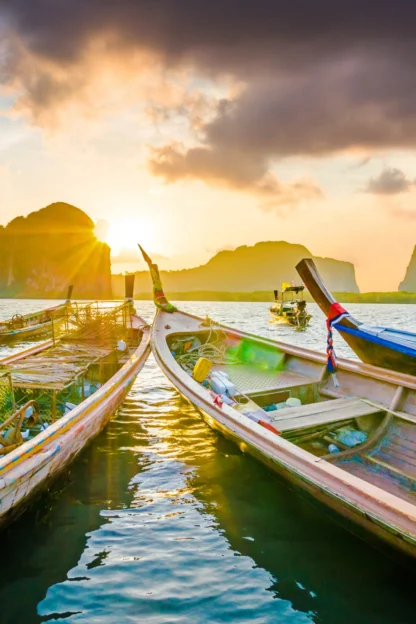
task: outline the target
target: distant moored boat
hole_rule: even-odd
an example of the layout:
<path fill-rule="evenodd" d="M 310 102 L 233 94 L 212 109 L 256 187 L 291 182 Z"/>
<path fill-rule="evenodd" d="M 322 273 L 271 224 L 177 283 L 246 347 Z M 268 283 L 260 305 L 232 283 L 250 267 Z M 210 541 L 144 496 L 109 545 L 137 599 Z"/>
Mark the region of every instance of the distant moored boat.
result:
<path fill-rule="evenodd" d="M 0 344 L 18 340 L 23 340 L 52 332 L 53 324 L 58 322 L 64 319 L 71 304 L 71 299 L 73 287 L 71 284 L 68 289 L 67 299 L 65 303 L 35 312 L 24 315 L 17 313 L 8 319 L 0 322 Z"/>
<path fill-rule="evenodd" d="M 274 292 L 275 303 L 269 309 L 272 315 L 276 318 L 302 329 L 306 328 L 311 318 L 307 310 L 306 303 L 303 299 L 303 291 L 305 287 L 302 285 L 296 286 L 282 283 L 281 300 L 279 300 L 279 293 L 276 289 Z"/>

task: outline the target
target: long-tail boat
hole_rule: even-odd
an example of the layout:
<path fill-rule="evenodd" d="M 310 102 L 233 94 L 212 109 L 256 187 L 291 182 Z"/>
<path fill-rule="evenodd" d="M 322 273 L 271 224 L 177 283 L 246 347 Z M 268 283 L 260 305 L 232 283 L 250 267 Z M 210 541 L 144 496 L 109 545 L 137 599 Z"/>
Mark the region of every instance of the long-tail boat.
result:
<path fill-rule="evenodd" d="M 35 494 L 44 491 L 68 466 L 83 449 L 104 427 L 121 404 L 150 353 L 150 327 L 136 313 L 132 300 L 134 277 L 126 275 L 126 301 L 115 304 L 78 304 L 74 313 L 66 322 L 73 326 L 69 331 L 19 353 L 0 360 L 0 526 L 4 525 L 28 506 Z"/>
<path fill-rule="evenodd" d="M 304 285 L 298 285 L 282 284 L 281 297 L 279 301 L 279 294 L 278 290 L 274 290 L 274 297 L 275 301 L 269 309 L 271 314 L 277 319 L 288 323 L 295 326 L 299 329 L 305 329 L 310 321 L 311 317 L 307 310 L 306 303 L 303 299 L 303 295 Z"/>
<path fill-rule="evenodd" d="M 51 333 L 52 329 L 53 323 L 57 323 L 59 319 L 64 317 L 71 302 L 73 287 L 71 284 L 68 288 L 67 297 L 65 303 L 35 312 L 23 315 L 16 313 L 10 318 L 0 322 L 0 344 L 7 342 L 19 340 L 25 340 L 43 334 Z"/>
<path fill-rule="evenodd" d="M 284 478 L 336 512 L 354 532 L 408 559 L 416 557 L 416 377 L 384 370 L 358 362 L 340 359 L 336 373 L 329 374 L 325 354 L 259 337 L 177 310 L 165 297 L 156 264 L 143 252 L 153 279 L 154 300 L 158 309 L 153 326 L 151 340 L 154 357 L 167 378 L 200 412 L 210 426 L 235 442 L 243 452 L 251 453 Z"/>
<path fill-rule="evenodd" d="M 391 328 L 367 325 L 359 321 L 349 314 L 333 297 L 325 286 L 312 259 L 303 259 L 296 267 L 310 293 L 327 318 L 327 323 L 330 331 L 334 326 L 340 333 L 343 338 L 363 362 L 377 366 L 409 374 L 416 375 L 416 333 Z"/>

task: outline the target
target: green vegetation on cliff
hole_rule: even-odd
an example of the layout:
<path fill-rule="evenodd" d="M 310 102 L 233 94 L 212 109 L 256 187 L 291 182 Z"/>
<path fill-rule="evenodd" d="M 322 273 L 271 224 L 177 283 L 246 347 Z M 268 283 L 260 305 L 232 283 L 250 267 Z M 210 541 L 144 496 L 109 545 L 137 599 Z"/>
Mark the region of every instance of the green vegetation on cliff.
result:
<path fill-rule="evenodd" d="M 406 292 L 416 293 L 416 245 L 415 247 L 408 266 L 406 272 L 404 280 L 400 283 L 399 287 L 399 291 Z"/>
<path fill-rule="evenodd" d="M 271 291 L 281 288 L 281 282 L 301 281 L 294 266 L 304 257 L 313 257 L 322 276 L 329 288 L 336 291 L 344 291 L 359 292 L 355 277 L 354 266 L 350 263 L 327 258 L 315 258 L 305 246 L 279 241 L 277 242 L 260 242 L 253 246 L 242 246 L 232 251 L 226 250 L 219 252 L 204 265 L 195 268 L 176 271 L 161 271 L 162 281 L 167 292 L 184 293 L 198 291 L 209 291 L 235 293 L 249 293 L 255 291 Z M 146 292 L 150 287 L 150 279 L 147 271 L 136 272 L 136 292 Z M 113 291 L 116 297 L 122 296 L 123 288 L 123 278 L 119 275 L 113 275 Z"/>
<path fill-rule="evenodd" d="M 79 298 L 111 298 L 110 250 L 107 244 L 98 242 L 94 234 L 94 222 L 81 210 L 68 204 L 59 202 L 50 205 L 25 217 L 17 217 L 5 227 L 0 227 L 0 297 L 18 297 L 63 298 L 70 283 L 74 284 L 74 297 Z"/>
<path fill-rule="evenodd" d="M 271 302 L 274 300 L 272 291 L 234 292 L 204 291 L 178 292 L 164 290 L 170 301 L 207 301 L 252 302 Z M 388 304 L 392 303 L 411 304 L 416 304 L 416 293 L 392 292 L 384 292 L 362 293 L 334 292 L 332 293 L 336 300 L 342 303 L 367 303 Z M 135 291 L 135 297 L 138 300 L 152 300 L 152 292 L 150 286 L 148 290 L 141 292 Z M 304 298 L 309 302 L 314 301 L 308 292 L 304 290 Z"/>

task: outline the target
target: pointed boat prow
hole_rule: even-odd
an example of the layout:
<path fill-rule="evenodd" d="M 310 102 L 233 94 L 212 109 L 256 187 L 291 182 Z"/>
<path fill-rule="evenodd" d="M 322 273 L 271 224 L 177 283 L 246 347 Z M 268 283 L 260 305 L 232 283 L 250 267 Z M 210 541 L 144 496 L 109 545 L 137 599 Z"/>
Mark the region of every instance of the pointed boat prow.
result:
<path fill-rule="evenodd" d="M 314 299 L 326 316 L 328 323 L 339 331 L 344 339 L 363 362 L 409 374 L 416 375 L 416 333 L 386 327 L 368 326 L 352 317 L 332 296 L 324 284 L 312 259 L 303 259 L 296 267 L 300 276 Z"/>
<path fill-rule="evenodd" d="M 311 258 L 307 258 L 300 261 L 296 266 L 296 268 L 306 287 L 309 291 L 314 300 L 319 306 L 327 318 L 331 319 L 332 316 L 339 315 L 341 311 L 343 318 L 337 321 L 337 325 L 341 325 L 349 327 L 357 327 L 361 324 L 349 314 L 335 299 L 326 287 L 320 275 L 314 262 Z"/>
<path fill-rule="evenodd" d="M 327 318 L 330 317 L 331 307 L 338 303 L 326 287 L 320 275 L 314 262 L 310 257 L 302 260 L 295 266 L 298 272 L 308 290 Z"/>
<path fill-rule="evenodd" d="M 296 268 L 300 276 L 314 299 L 326 316 L 328 316 L 329 310 L 332 304 L 335 303 L 335 300 L 324 284 L 319 274 L 315 264 L 311 258 L 307 258 L 302 260 L 297 264 Z"/>
<path fill-rule="evenodd" d="M 153 286 L 153 297 L 156 307 L 162 310 L 170 313 L 176 311 L 176 309 L 167 299 L 164 294 L 161 280 L 159 270 L 157 264 L 153 263 L 151 259 L 141 246 L 139 243 L 139 248 L 142 254 L 145 261 L 148 265 L 150 272 L 152 280 Z"/>

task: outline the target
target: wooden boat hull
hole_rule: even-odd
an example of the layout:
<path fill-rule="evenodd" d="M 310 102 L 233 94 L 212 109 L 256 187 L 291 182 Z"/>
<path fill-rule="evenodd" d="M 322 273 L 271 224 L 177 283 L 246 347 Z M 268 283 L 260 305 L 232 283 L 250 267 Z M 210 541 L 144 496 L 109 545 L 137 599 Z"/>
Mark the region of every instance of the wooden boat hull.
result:
<path fill-rule="evenodd" d="M 281 312 L 272 308 L 270 308 L 270 312 L 273 316 L 273 317 L 286 323 L 294 326 L 298 325 L 298 322 L 296 318 L 293 313 L 294 312 Z"/>
<path fill-rule="evenodd" d="M 237 445 L 243 453 L 247 453 L 268 467 L 283 481 L 296 491 L 307 494 L 312 503 L 316 501 L 323 507 L 335 512 L 335 516 L 349 531 L 390 555 L 394 556 L 396 552 L 400 553 L 400 562 L 411 567 L 415 557 L 414 546 L 403 543 L 403 539 L 388 528 L 384 529 L 380 527 L 359 508 L 353 504 L 349 505 L 344 501 L 340 502 L 339 498 L 325 487 L 317 484 L 313 479 L 309 480 L 303 475 L 297 474 L 278 459 L 267 456 L 256 445 L 241 441 L 241 438 L 227 427 L 223 426 L 209 414 L 197 408 L 206 423 L 213 429 L 219 432 L 226 438 Z"/>
<path fill-rule="evenodd" d="M 388 545 L 407 558 L 416 558 L 416 509 L 415 505 L 349 473 L 339 467 L 317 457 L 244 417 L 228 406 L 215 404 L 209 392 L 202 389 L 177 363 L 171 354 L 166 339 L 170 334 L 185 333 L 191 334 L 201 331 L 202 319 L 178 312 L 171 314 L 158 310 L 152 332 L 152 348 L 155 359 L 166 376 L 173 384 L 202 414 L 209 425 L 237 444 L 243 452 L 250 453 L 296 487 L 300 488 L 377 541 Z M 377 368 L 340 359 L 338 374 L 345 388 L 359 388 L 368 377 L 374 378 L 374 389 L 379 399 L 389 405 L 398 388 L 405 387 L 411 406 L 416 399 L 416 379 L 409 376 L 392 373 L 388 376 Z M 299 358 L 299 367 L 317 367 L 316 382 L 325 384 L 324 372 L 326 363 L 325 355 L 256 337 L 251 337 L 260 343 L 281 347 L 293 359 Z M 215 324 L 216 328 L 221 328 L 236 337 L 247 337 L 247 334 Z"/>
<path fill-rule="evenodd" d="M 358 335 L 353 335 L 348 332 L 348 328 L 340 326 L 336 328 L 340 333 L 342 337 L 361 360 L 365 363 L 379 367 L 397 371 L 416 376 L 416 357 L 394 350 L 389 346 L 385 346 L 381 344 L 371 342 L 370 337 L 363 338 Z"/>
<path fill-rule="evenodd" d="M 296 315 L 294 309 L 283 309 L 283 311 L 279 305 L 279 307 L 271 306 L 269 310 L 273 317 L 283 323 L 285 323 L 301 328 L 306 328 L 310 321 L 311 315 L 307 314 L 299 319 Z"/>
<path fill-rule="evenodd" d="M 10 332 L 0 334 L 0 344 L 19 340 L 26 340 L 35 336 L 46 334 L 52 332 L 52 323 L 51 321 L 42 323 L 32 326 L 26 327 L 8 331 Z"/>
<path fill-rule="evenodd" d="M 57 315 L 61 313 L 61 311 L 63 316 L 68 304 L 66 303 L 35 313 L 20 317 L 25 321 L 36 318 L 39 320 L 43 315 L 43 320 L 35 324 L 29 324 L 23 327 L 16 328 L 5 331 L 0 331 L 0 344 L 8 343 L 8 342 L 24 340 L 40 335 L 51 333 L 54 325 L 60 324 L 65 320 Z M 45 316 L 48 312 L 55 315 L 54 320 L 47 320 Z M 13 321 L 2 321 L 0 325 L 4 325 L 2 324 Z"/>
<path fill-rule="evenodd" d="M 140 324 L 144 327 L 141 342 L 137 349 L 117 373 L 98 390 L 66 415 L 61 418 L 40 434 L 0 459 L 0 526 L 4 527 L 11 519 L 22 512 L 30 503 L 34 496 L 43 490 L 55 479 L 67 469 L 70 464 L 92 439 L 99 434 L 123 402 L 137 375 L 144 365 L 150 352 L 150 329 L 145 322 L 136 317 Z M 29 352 L 24 352 L 14 356 L 16 360 L 25 357 Z M 50 347 L 50 342 L 45 342 L 43 349 Z M 7 363 L 13 359 L 9 357 Z"/>

